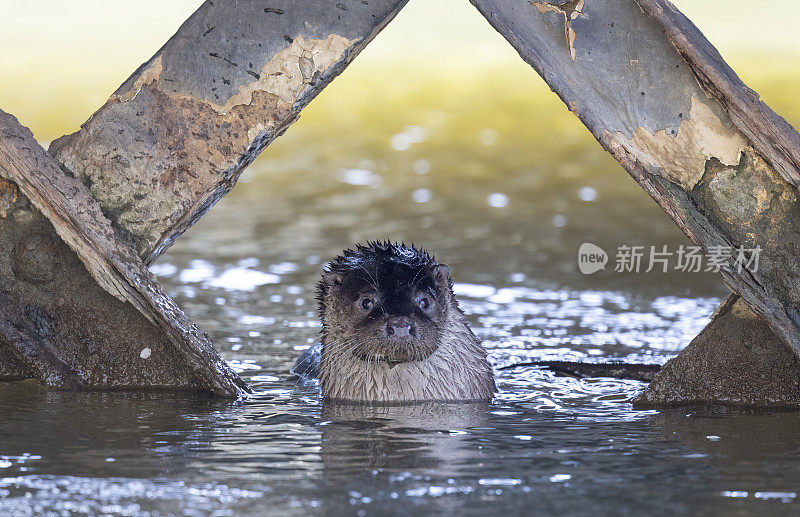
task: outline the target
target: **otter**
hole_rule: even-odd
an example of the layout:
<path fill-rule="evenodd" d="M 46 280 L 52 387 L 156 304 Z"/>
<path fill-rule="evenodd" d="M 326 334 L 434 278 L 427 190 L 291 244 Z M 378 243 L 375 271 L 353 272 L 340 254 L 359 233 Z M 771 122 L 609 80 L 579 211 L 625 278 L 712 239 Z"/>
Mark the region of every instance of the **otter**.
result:
<path fill-rule="evenodd" d="M 324 400 L 358 403 L 401 404 L 428 401 L 490 401 L 495 393 L 494 376 L 481 343 L 471 330 L 455 296 L 449 266 L 436 261 L 430 253 L 411 245 L 375 241 L 345 250 L 327 265 L 318 284 L 317 298 L 322 325 L 320 345 L 306 352 L 297 362 L 292 372 L 300 376 L 318 375 Z"/>

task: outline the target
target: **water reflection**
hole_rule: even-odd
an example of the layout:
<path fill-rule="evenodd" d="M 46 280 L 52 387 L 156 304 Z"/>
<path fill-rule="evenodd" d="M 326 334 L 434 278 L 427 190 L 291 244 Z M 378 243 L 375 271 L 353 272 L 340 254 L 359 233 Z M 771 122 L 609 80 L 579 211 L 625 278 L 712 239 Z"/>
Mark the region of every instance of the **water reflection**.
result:
<path fill-rule="evenodd" d="M 378 469 L 383 472 L 409 472 L 423 473 L 433 468 L 439 476 L 456 476 L 471 472 L 481 455 L 468 435 L 471 428 L 485 428 L 488 422 L 489 405 L 485 403 L 466 404 L 426 403 L 420 405 L 371 407 L 351 405 L 324 405 L 322 413 L 322 460 L 326 470 L 334 473 L 344 471 Z"/>
<path fill-rule="evenodd" d="M 496 367 L 533 360 L 610 360 L 661 363 L 681 349 L 702 327 L 726 290 L 715 275 L 678 273 L 618 274 L 612 268 L 587 276 L 578 271 L 575 258 L 579 245 L 590 241 L 610 250 L 621 244 L 678 247 L 686 239 L 581 128 L 553 101 L 495 77 L 489 86 L 480 80 L 424 89 L 424 95 L 410 97 L 403 111 L 386 118 L 390 98 L 357 105 L 344 118 L 337 102 L 315 101 L 304 122 L 276 142 L 246 174 L 242 183 L 152 267 L 170 293 L 213 340 L 220 352 L 253 386 L 257 395 L 241 404 L 173 394 L 55 393 L 28 384 L 0 385 L 0 515 L 49 513 L 295 515 L 459 513 L 624 514 L 785 513 L 797 500 L 799 415 L 792 413 L 754 413 L 708 408 L 635 412 L 629 401 L 645 385 L 635 381 L 566 378 L 530 366 L 497 371 L 498 396 L 491 404 L 449 404 L 375 408 L 322 405 L 317 384 L 288 382 L 285 376 L 299 354 L 319 339 L 314 287 L 325 259 L 366 238 L 388 238 L 421 244 L 451 266 L 462 307 Z"/>
<path fill-rule="evenodd" d="M 254 383 L 262 388 L 252 401 L 236 404 L 161 394 L 63 394 L 48 392 L 30 385 L 3 387 L 3 446 L 0 508 L 5 512 L 44 510 L 124 514 L 214 512 L 257 513 L 278 508 L 283 513 L 338 513 L 411 511 L 421 504 L 440 512 L 461 511 L 584 512 L 588 501 L 600 513 L 733 511 L 747 503 L 764 512 L 782 512 L 782 505 L 794 502 L 798 461 L 797 413 L 757 413 L 708 408 L 685 408 L 679 411 L 633 411 L 623 398 L 642 385 L 617 381 L 550 378 L 547 372 L 528 373 L 538 392 L 556 404 L 513 398 L 532 386 L 505 389 L 501 399 L 491 404 L 426 404 L 418 406 L 371 407 L 321 404 L 314 386 L 297 387 L 276 378 Z"/>

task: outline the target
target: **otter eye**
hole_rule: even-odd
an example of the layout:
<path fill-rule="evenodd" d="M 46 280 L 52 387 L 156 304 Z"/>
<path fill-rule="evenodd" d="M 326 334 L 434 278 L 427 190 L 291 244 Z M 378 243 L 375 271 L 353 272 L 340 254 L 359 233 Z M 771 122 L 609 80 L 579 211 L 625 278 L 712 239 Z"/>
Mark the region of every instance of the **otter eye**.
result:
<path fill-rule="evenodd" d="M 374 301 L 370 298 L 362 298 L 364 299 L 360 300 L 359 305 L 363 310 L 371 310 L 374 305 Z"/>
<path fill-rule="evenodd" d="M 428 298 L 426 297 L 419 297 L 417 301 L 417 304 L 421 310 L 427 310 L 430 306 L 430 302 Z"/>

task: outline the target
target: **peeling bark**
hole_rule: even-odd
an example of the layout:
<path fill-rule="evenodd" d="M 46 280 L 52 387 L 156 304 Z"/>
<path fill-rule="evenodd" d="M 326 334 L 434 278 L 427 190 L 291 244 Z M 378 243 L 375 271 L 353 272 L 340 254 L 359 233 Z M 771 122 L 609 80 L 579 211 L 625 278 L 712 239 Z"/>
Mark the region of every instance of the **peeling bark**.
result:
<path fill-rule="evenodd" d="M 751 141 L 758 152 L 765 156 L 784 180 L 796 186 L 800 185 L 800 134 L 786 121 L 760 100 L 759 95 L 745 84 L 724 60 L 716 49 L 704 36 L 697 27 L 667 0 L 635 0 L 640 8 L 657 23 L 670 42 L 685 60 L 706 90 L 721 101 L 737 128 Z"/>
<path fill-rule="evenodd" d="M 706 161 L 713 159 L 730 166 L 738 164 L 742 152 L 747 145 L 747 141 L 736 129 L 725 127 L 722 122 L 707 105 L 692 96 L 689 114 L 672 134 L 663 129 L 653 134 L 643 127 L 637 128 L 632 140 L 619 133 L 613 136 L 642 164 L 657 174 L 679 185 L 686 191 L 692 190 L 705 172 Z"/>
<path fill-rule="evenodd" d="M 570 24 L 581 44 L 564 48 L 564 12 L 514 0 L 470 0 L 487 19 L 540 74 L 580 120 L 694 243 L 708 250 L 718 246 L 762 248 L 758 271 L 722 269 L 723 280 L 763 319 L 759 341 L 780 358 L 785 346 L 800 356 L 800 253 L 800 205 L 796 187 L 800 173 L 800 134 L 773 112 L 736 76 L 702 34 L 666 0 L 588 0 Z M 743 385 L 739 394 L 736 382 L 725 384 L 726 398 L 714 398 L 698 390 L 698 384 L 681 385 L 682 375 L 666 376 L 700 357 L 696 351 L 701 348 L 708 357 L 722 352 L 716 347 L 703 348 L 708 340 L 699 338 L 691 348 L 692 361 L 675 361 L 675 366 L 656 377 L 652 390 L 670 386 L 675 392 L 669 403 L 744 400 L 749 404 L 774 405 L 776 398 Z M 742 329 L 731 318 L 713 322 L 715 332 L 722 326 L 735 337 Z M 718 378 L 737 378 L 729 363 L 720 362 Z M 749 360 L 746 354 L 739 354 L 740 361 Z"/>
<path fill-rule="evenodd" d="M 270 142 L 282 134 L 305 107 L 361 50 L 392 18 L 408 0 L 350 0 L 336 3 L 275 1 L 266 9 L 262 2 L 250 1 L 204 3 L 157 53 L 134 74 L 77 132 L 54 141 L 49 149 L 65 169 L 87 184 L 120 235 L 135 248 L 148 265 L 234 186 L 240 174 Z"/>
<path fill-rule="evenodd" d="M 168 386 L 184 380 L 186 386 L 236 398 L 249 390 L 244 383 L 217 354 L 206 335 L 196 328 L 164 292 L 133 250 L 118 240 L 96 201 L 80 181 L 62 171 L 56 162 L 12 116 L 0 111 L 0 177 L 15 184 L 18 191 L 15 202 L 26 206 L 4 218 L 3 237 L 23 235 L 13 248 L 10 264 L 3 268 L 3 311 L 0 317 L 0 339 L 13 354 L 13 358 L 44 385 L 61 388 L 142 387 L 138 376 L 151 374 L 151 384 Z M 122 327 L 145 327 L 155 339 L 127 341 L 123 339 L 110 343 L 94 343 L 92 317 L 104 311 L 90 303 L 81 306 L 73 301 L 94 289 L 98 301 L 106 304 L 109 300 L 101 288 L 116 298 L 110 305 L 114 318 L 107 320 Z M 89 359 L 93 348 L 105 345 L 120 356 L 115 364 L 95 363 Z M 68 298 L 63 297 L 71 290 L 57 273 L 85 278 L 87 271 L 92 277 Z M 114 371 L 114 367 L 126 370 L 126 366 L 139 375 L 132 379 L 129 374 Z M 38 231 L 30 231 L 29 220 L 37 220 Z M 160 366 L 161 372 L 147 372 L 152 365 Z M 70 260 L 76 254 L 80 261 Z M 36 293 L 43 296 L 31 300 Z"/>
<path fill-rule="evenodd" d="M 571 26 L 571 21 L 583 14 L 582 10 L 585 0 L 571 0 L 558 5 L 553 3 L 541 1 L 536 2 L 532 2 L 539 12 L 543 14 L 549 12 L 555 12 L 561 14 L 564 18 L 564 30 L 565 40 L 572 60 L 574 61 L 576 56 L 575 45 L 575 38 L 576 34 L 574 30 Z"/>
<path fill-rule="evenodd" d="M 77 132 L 52 142 L 49 155 L 12 116 L 0 112 L 0 250 L 0 293 L 0 381 L 33 377 L 46 386 L 67 389 L 187 389 L 238 397 L 249 389 L 218 355 L 208 339 L 164 293 L 145 267 L 233 187 L 244 168 L 297 118 L 301 109 L 321 91 L 397 13 L 408 0 L 344 0 L 335 3 L 274 1 L 266 8 L 262 2 L 224 0 L 204 3 L 148 62 L 141 66 Z"/>

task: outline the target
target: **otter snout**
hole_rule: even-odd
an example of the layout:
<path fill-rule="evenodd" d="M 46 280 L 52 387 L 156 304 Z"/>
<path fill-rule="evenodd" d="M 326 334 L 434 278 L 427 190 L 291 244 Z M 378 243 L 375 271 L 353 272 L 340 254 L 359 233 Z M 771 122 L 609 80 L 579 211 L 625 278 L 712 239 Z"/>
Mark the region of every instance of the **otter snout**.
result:
<path fill-rule="evenodd" d="M 398 317 L 389 319 L 384 328 L 385 335 L 399 338 L 408 337 L 416 337 L 417 333 L 416 327 L 411 319 L 407 317 Z"/>

